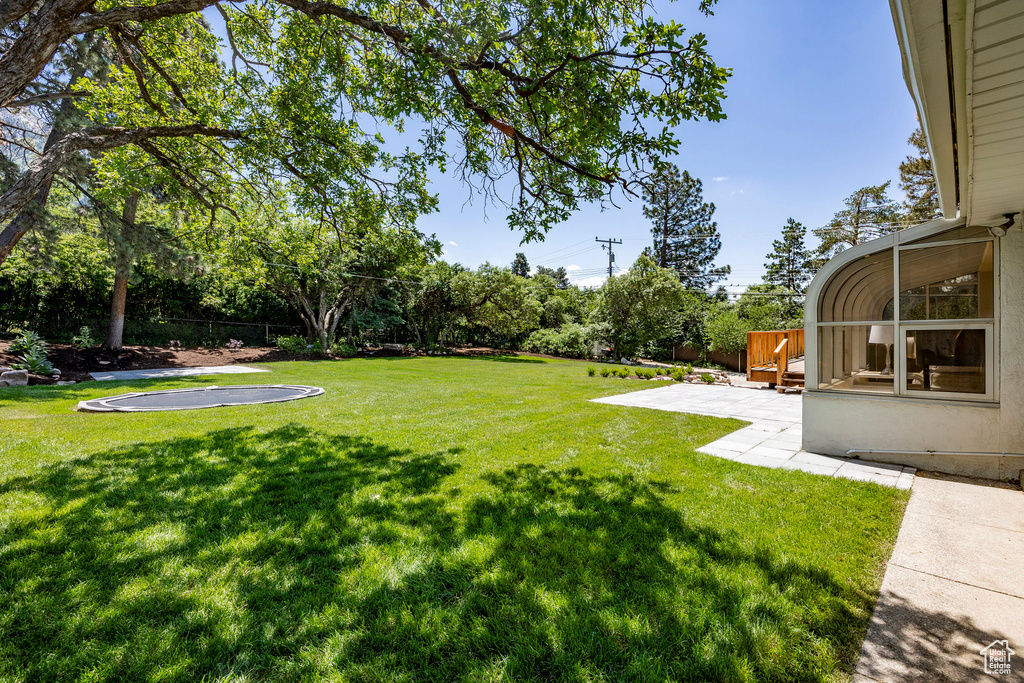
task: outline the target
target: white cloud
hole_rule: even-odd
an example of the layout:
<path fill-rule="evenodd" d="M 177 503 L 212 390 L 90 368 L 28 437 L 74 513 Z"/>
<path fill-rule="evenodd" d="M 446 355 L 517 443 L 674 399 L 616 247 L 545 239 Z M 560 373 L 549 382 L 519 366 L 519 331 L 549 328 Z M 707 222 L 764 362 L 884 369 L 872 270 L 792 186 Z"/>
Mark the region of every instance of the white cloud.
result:
<path fill-rule="evenodd" d="M 449 241 L 448 244 L 452 246 L 456 246 L 457 248 L 458 244 L 454 241 Z"/>
<path fill-rule="evenodd" d="M 566 267 L 566 271 L 568 272 L 572 272 L 581 270 L 581 266 L 574 264 L 573 264 Z"/>
<path fill-rule="evenodd" d="M 721 182 L 729 179 L 725 176 L 717 176 L 711 179 L 715 182 Z"/>
<path fill-rule="evenodd" d="M 607 278 L 606 274 L 601 276 L 594 276 L 578 279 L 573 283 L 581 287 L 599 287 L 604 283 Z"/>

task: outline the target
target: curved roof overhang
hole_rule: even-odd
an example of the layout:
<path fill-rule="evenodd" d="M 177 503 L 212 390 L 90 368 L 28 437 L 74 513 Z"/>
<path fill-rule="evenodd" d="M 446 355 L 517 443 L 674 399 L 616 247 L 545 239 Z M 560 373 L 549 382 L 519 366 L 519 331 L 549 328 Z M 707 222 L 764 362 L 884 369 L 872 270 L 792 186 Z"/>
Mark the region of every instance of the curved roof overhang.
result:
<path fill-rule="evenodd" d="M 824 289 L 838 273 L 849 265 L 882 252 L 890 250 L 898 246 L 930 237 L 964 226 L 966 222 L 964 218 L 950 219 L 940 218 L 871 241 L 846 250 L 827 262 L 815 276 L 808 287 L 805 308 L 805 329 L 818 324 L 819 299 Z M 860 287 L 865 285 L 856 281 L 851 287 Z M 859 270 L 851 270 L 850 274 L 858 274 Z M 884 301 L 893 298 L 891 293 Z M 846 283 L 839 283 L 840 288 Z"/>

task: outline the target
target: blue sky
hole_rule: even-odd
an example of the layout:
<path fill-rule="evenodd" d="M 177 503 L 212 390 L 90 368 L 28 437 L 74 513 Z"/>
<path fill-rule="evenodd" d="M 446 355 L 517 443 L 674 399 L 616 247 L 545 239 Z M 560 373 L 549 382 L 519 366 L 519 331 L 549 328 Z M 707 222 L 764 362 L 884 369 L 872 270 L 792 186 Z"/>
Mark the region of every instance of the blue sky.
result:
<path fill-rule="evenodd" d="M 840 3 L 817 0 L 721 0 L 713 17 L 705 18 L 696 10 L 697 0 L 655 3 L 660 20 L 674 20 L 708 35 L 710 50 L 719 64 L 734 69 L 725 104 L 726 122 L 689 122 L 675 129 L 682 142 L 676 163 L 704 181 L 705 199 L 714 202 L 723 245 L 718 261 L 734 268 L 727 284 L 738 290 L 761 279 L 765 257 L 790 215 L 810 228 L 825 224 L 842 206 L 843 199 L 860 187 L 893 180 L 892 197 L 904 199 L 898 188 L 898 164 L 911 151 L 906 141 L 916 126 L 916 111 L 902 79 L 901 62 L 888 4 L 885 0 L 848 0 Z M 473 267 L 482 263 L 509 264 L 517 251 L 524 251 L 532 265 L 578 267 L 581 284 L 599 284 L 602 278 L 592 274 L 608 263 L 594 237 L 623 239 L 615 251 L 618 265 L 626 269 L 650 241 L 650 229 L 638 200 L 604 212 L 590 206 L 552 230 L 544 242 L 519 246 L 521 236 L 508 229 L 502 206 L 484 206 L 478 197 L 469 205 L 470 192 L 456 178 L 436 173 L 432 180 L 440 198 L 440 212 L 421 218 L 420 228 L 445 242 L 445 259 Z"/>

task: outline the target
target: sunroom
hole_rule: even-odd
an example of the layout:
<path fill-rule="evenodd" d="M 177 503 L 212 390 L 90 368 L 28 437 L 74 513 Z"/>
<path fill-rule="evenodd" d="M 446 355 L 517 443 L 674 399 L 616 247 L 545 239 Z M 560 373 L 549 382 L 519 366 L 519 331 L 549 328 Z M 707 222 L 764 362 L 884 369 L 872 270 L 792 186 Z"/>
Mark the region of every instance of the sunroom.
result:
<path fill-rule="evenodd" d="M 1017 479 L 1024 468 L 1024 390 L 1024 369 L 1021 321 L 1024 316 L 1019 268 L 1024 242 L 1020 229 L 998 236 L 1002 229 L 968 225 L 965 219 L 938 219 L 848 250 L 829 262 L 815 279 L 808 293 L 806 312 L 806 390 L 804 400 L 804 449 L 813 452 L 914 465 L 935 470 L 1001 479 Z M 1016 274 L 1003 278 L 1002 266 L 1008 262 Z"/>
<path fill-rule="evenodd" d="M 942 218 L 849 249 L 826 264 L 811 283 L 805 305 L 806 388 L 803 400 L 803 447 L 810 452 L 848 456 L 997 479 L 1021 479 L 1024 468 L 1024 234 L 1021 211 L 1024 206 L 1024 14 L 1017 3 L 958 0 L 890 0 L 906 81 L 928 143 Z"/>
<path fill-rule="evenodd" d="M 986 229 L 947 225 L 945 221 L 935 221 L 870 245 L 868 249 L 851 251 L 829 264 L 832 274 L 817 295 L 815 328 L 817 357 L 811 386 L 823 391 L 857 392 L 923 398 L 954 398 L 970 401 L 998 401 L 995 348 L 995 325 L 998 278 L 996 271 L 996 239 Z"/>

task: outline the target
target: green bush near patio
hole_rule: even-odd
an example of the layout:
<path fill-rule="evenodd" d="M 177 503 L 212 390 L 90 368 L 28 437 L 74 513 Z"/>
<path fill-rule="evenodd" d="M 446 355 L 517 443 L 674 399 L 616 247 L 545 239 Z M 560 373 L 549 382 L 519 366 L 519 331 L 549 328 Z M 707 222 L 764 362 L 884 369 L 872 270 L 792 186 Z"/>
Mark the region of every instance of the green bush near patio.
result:
<path fill-rule="evenodd" d="M 746 466 L 694 451 L 742 425 L 739 421 L 593 403 L 587 400 L 620 392 L 633 384 L 591 381 L 577 363 L 507 356 L 476 358 L 412 358 L 279 363 L 269 373 L 128 384 L 109 382 L 2 390 L 0 397 L 0 595 L 0 680 L 436 681 L 527 680 L 841 681 L 856 657 L 908 494 L 860 482 Z M 327 389 L 323 397 L 285 403 L 169 413 L 85 414 L 70 411 L 77 401 L 135 389 L 252 383 L 309 383 Z"/>

